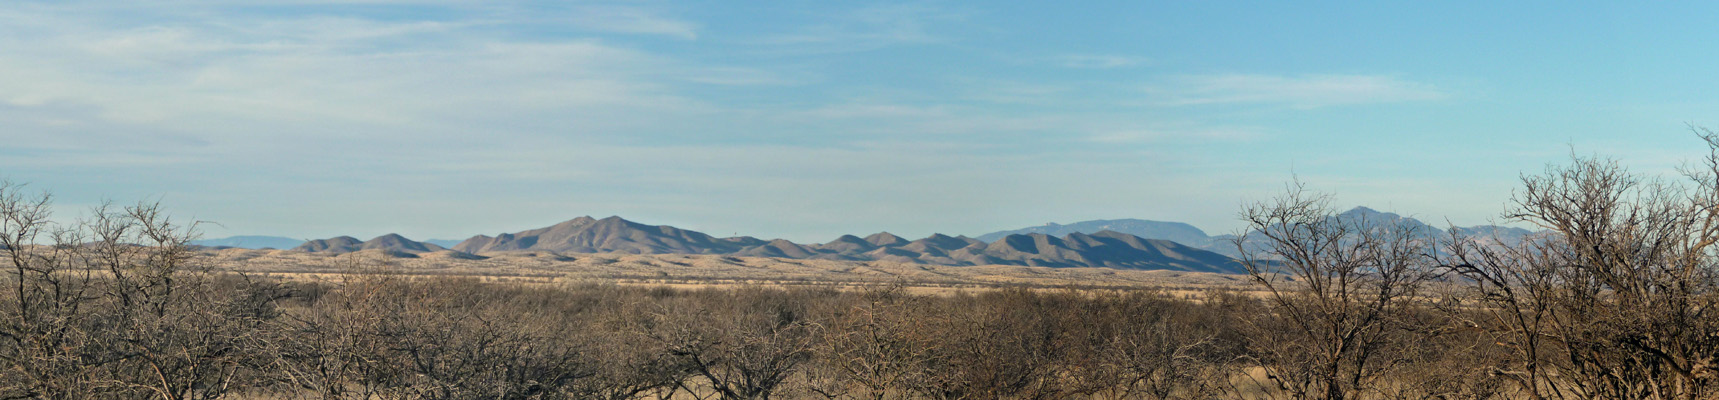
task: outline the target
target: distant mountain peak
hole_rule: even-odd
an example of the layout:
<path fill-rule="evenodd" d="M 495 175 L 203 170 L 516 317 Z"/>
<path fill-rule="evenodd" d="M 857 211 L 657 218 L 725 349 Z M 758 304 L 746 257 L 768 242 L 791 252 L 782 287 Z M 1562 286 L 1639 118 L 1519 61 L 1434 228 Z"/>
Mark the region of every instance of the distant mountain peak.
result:
<path fill-rule="evenodd" d="M 878 246 L 869 241 L 850 234 L 845 234 L 827 243 L 815 246 L 818 250 L 828 251 L 840 254 L 853 253 L 861 253 L 873 250 Z"/>
<path fill-rule="evenodd" d="M 557 226 L 562 225 L 583 225 L 592 223 L 598 221 L 590 216 L 581 216 L 556 224 Z"/>
<path fill-rule="evenodd" d="M 1361 214 L 1381 214 L 1381 212 L 1371 208 L 1364 206 L 1357 206 L 1343 213 L 1344 214 L 1356 213 Z"/>
<path fill-rule="evenodd" d="M 227 247 L 251 249 L 263 249 L 267 248 L 278 249 L 290 249 L 301 245 L 308 240 L 276 236 L 244 235 L 237 235 L 224 238 L 212 239 L 201 239 L 190 242 L 191 245 L 210 247 Z"/>
<path fill-rule="evenodd" d="M 1392 212 L 1379 211 L 1368 207 L 1358 206 L 1341 213 L 1337 217 L 1344 218 L 1363 218 L 1374 219 L 1381 218 L 1394 220 L 1411 219 Z"/>
<path fill-rule="evenodd" d="M 980 241 L 993 242 L 1011 234 L 1040 233 L 1053 236 L 1063 236 L 1077 232 L 1090 234 L 1105 230 L 1109 230 L 1148 238 L 1169 240 L 1196 247 L 1206 246 L 1211 241 L 1204 231 L 1185 223 L 1134 219 L 1111 219 L 1082 221 L 1064 225 L 1055 223 L 1013 230 L 994 232 L 974 237 Z"/>
<path fill-rule="evenodd" d="M 453 252 L 435 244 L 419 242 L 391 232 L 363 242 L 348 236 L 306 242 L 298 250 L 327 253 L 374 252 L 405 257 L 424 255 L 440 258 L 478 257 L 477 253 L 499 253 L 529 251 L 561 253 L 701 254 L 720 254 L 757 257 L 899 262 L 950 265 L 981 265 L 996 264 L 1059 267 L 1098 267 L 1227 272 L 1234 260 L 1167 242 L 1150 240 L 1110 230 L 1062 235 L 1033 232 L 1012 235 L 991 244 L 973 238 L 936 233 L 914 241 L 883 231 L 863 238 L 845 234 L 826 244 L 802 245 L 784 239 L 764 240 L 744 236 L 718 239 L 699 232 L 662 225 L 646 225 L 612 215 L 598 220 L 586 215 L 546 227 L 496 235 L 476 235 L 452 246 Z"/>
<path fill-rule="evenodd" d="M 862 243 L 871 244 L 864 239 L 854 235 L 848 234 L 844 234 L 826 244 L 845 243 Z"/>
<path fill-rule="evenodd" d="M 391 233 L 376 237 L 368 241 L 361 241 L 350 236 L 340 236 L 332 238 L 308 241 L 292 250 L 299 251 L 338 254 L 356 252 L 364 250 L 381 250 L 385 253 L 409 253 L 414 254 L 445 250 L 442 246 L 415 241 L 395 233 Z"/>
<path fill-rule="evenodd" d="M 975 258 L 990 262 L 1020 265 L 1058 267 L 1099 267 L 1129 269 L 1152 269 L 1231 273 L 1245 273 L 1242 265 L 1236 260 L 1223 255 L 1165 240 L 1148 239 L 1113 231 L 1101 231 L 1094 233 L 1073 232 L 1061 237 L 1041 233 L 1011 234 L 989 244 Z"/>
<path fill-rule="evenodd" d="M 902 245 L 909 243 L 909 241 L 888 232 L 881 232 L 866 237 L 864 240 L 876 246 L 885 247 L 890 247 Z"/>
<path fill-rule="evenodd" d="M 584 216 L 548 227 L 498 235 L 494 237 L 475 236 L 455 246 L 455 250 L 476 253 L 480 252 L 526 250 L 542 250 L 585 253 L 600 252 L 632 253 L 636 254 L 669 253 L 704 254 L 731 252 L 757 240 L 752 238 L 717 239 L 703 233 L 666 226 L 647 225 L 627 220 L 619 216 L 610 216 L 599 220 Z"/>

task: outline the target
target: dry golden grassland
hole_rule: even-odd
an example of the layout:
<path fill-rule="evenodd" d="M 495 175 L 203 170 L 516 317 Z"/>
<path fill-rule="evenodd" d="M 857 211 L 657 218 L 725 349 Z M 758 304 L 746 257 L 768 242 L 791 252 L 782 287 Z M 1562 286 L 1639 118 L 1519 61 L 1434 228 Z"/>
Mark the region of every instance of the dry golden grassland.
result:
<path fill-rule="evenodd" d="M 1190 294 L 1214 289 L 1255 290 L 1246 276 L 1197 272 L 1123 270 L 1104 268 L 1058 268 L 996 265 L 978 266 L 949 266 L 888 262 L 787 259 L 714 255 L 571 254 L 540 251 L 489 253 L 480 259 L 462 257 L 450 252 L 428 253 L 409 258 L 373 251 L 339 254 L 328 254 L 275 250 L 222 249 L 201 251 L 198 261 L 216 269 L 305 280 L 328 280 L 351 274 L 390 274 L 410 276 L 468 276 L 483 280 L 535 283 L 603 283 L 694 288 L 741 286 L 822 286 L 857 288 L 900 286 L 913 293 L 945 293 L 963 289 L 1022 288 L 1067 288 L 1165 291 L 1173 295 Z"/>

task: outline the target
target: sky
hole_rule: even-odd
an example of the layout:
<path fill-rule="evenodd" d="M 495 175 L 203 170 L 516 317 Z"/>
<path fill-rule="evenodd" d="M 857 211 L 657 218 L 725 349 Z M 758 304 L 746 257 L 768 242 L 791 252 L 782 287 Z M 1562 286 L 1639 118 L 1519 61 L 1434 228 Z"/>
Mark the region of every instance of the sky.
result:
<path fill-rule="evenodd" d="M 621 217 L 707 232 L 822 243 L 842 234 L 887 231 L 912 238 L 938 233 L 973 235 L 1052 222 L 1129 218 L 1188 222 L 1212 234 L 1233 233 L 1243 204 L 1272 198 L 1294 180 L 1333 196 L 1339 208 L 1362 205 L 1441 224 L 1474 225 L 1498 221 L 1521 178 L 1581 154 L 1611 157 L 1647 176 L 1665 175 L 1706 153 L 1690 126 L 1719 127 L 1715 3 L 1457 2 L 924 2 L 779 1 L 749 2 L 372 0 L 368 1 L 14 1 L 0 2 L 0 177 L 54 194 L 59 218 L 68 221 L 98 203 L 158 202 L 181 221 L 202 221 L 203 236 L 274 235 L 306 239 L 399 233 L 415 239 L 454 239 L 541 227 L 582 215 Z"/>

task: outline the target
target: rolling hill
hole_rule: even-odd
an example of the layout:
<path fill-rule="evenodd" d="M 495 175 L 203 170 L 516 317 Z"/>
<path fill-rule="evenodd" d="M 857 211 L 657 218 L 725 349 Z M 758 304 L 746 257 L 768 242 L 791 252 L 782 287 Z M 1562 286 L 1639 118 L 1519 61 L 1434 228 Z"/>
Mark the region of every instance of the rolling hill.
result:
<path fill-rule="evenodd" d="M 1011 234 L 989 243 L 978 239 L 937 234 L 911 241 L 885 231 L 864 237 L 845 235 L 823 244 L 801 244 L 781 239 L 765 240 L 749 237 L 715 238 L 704 233 L 667 226 L 641 224 L 616 217 L 597 219 L 586 216 L 546 227 L 518 232 L 475 236 L 455 246 L 451 250 L 474 254 L 526 251 L 542 251 L 563 253 L 679 254 L 715 254 L 760 257 L 857 261 L 880 261 L 943 265 L 1009 265 L 1063 267 L 1084 267 L 1236 273 L 1245 272 L 1235 260 L 1219 254 L 1165 240 L 1144 238 L 1120 232 L 1104 231 L 1092 234 L 1073 233 L 1058 237 L 1041 233 Z M 348 241 L 343 245 L 363 247 Z"/>
<path fill-rule="evenodd" d="M 411 255 L 445 251 L 448 250 L 438 245 L 414 241 L 397 234 L 386 234 L 367 241 L 361 241 L 350 236 L 341 236 L 333 238 L 308 241 L 290 250 L 317 253 L 333 253 L 338 254 L 355 252 L 367 250 L 377 250 L 396 255 Z"/>
<path fill-rule="evenodd" d="M 1053 223 L 1043 225 L 989 233 L 977 236 L 979 240 L 994 242 L 1010 235 L 1025 234 L 1067 235 L 1073 233 L 1094 234 L 1107 230 L 1152 239 L 1168 240 L 1191 247 L 1224 255 L 1233 258 L 1239 258 L 1241 254 L 1234 242 L 1236 235 L 1228 234 L 1209 236 L 1201 230 L 1185 223 L 1129 219 L 1083 221 L 1065 225 Z M 1338 214 L 1335 218 L 1359 221 L 1369 225 L 1391 224 L 1425 230 L 1438 240 L 1446 240 L 1457 234 L 1480 243 L 1514 244 L 1533 236 L 1535 232 L 1520 228 L 1491 225 L 1483 225 L 1442 229 L 1410 217 L 1388 212 L 1382 212 L 1366 207 L 1357 207 Z M 1247 246 L 1251 249 L 1258 249 L 1265 245 L 1257 235 L 1252 235 Z"/>
<path fill-rule="evenodd" d="M 215 239 L 202 239 L 192 241 L 188 244 L 199 246 L 220 248 L 227 247 L 249 249 L 263 249 L 267 248 L 280 249 L 290 249 L 298 246 L 306 242 L 305 240 L 276 236 L 241 235 Z"/>

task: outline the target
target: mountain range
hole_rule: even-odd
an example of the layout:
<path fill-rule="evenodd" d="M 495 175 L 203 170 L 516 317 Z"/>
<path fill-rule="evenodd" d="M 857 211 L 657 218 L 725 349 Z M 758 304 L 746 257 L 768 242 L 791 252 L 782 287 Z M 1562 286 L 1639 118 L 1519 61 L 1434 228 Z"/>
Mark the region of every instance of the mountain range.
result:
<path fill-rule="evenodd" d="M 937 234 L 913 241 L 885 232 L 862 237 L 846 234 L 826 243 L 803 244 L 781 239 L 765 240 L 747 236 L 719 238 L 700 232 L 663 225 L 646 225 L 614 216 L 598 220 L 587 215 L 542 228 L 494 235 L 477 235 L 459 242 L 437 240 L 415 241 L 393 233 L 364 241 L 348 236 L 306 241 L 264 236 L 245 236 L 193 242 L 198 245 L 211 246 L 288 248 L 298 252 L 345 253 L 375 249 L 404 258 L 427 253 L 446 253 L 457 258 L 478 257 L 483 254 L 522 251 L 566 253 L 685 254 L 716 254 L 733 256 L 860 261 L 884 261 L 943 265 L 1014 265 L 1060 267 L 1093 267 L 1243 273 L 1233 235 L 1210 235 L 1186 223 L 1128 219 L 1082 221 L 1065 225 L 1055 223 L 985 234 L 975 238 Z M 1536 234 L 1526 229 L 1488 225 L 1439 229 L 1414 219 L 1361 206 L 1332 217 L 1419 228 L 1441 240 L 1457 234 L 1494 244 L 1512 244 Z M 1252 249 L 1263 245 L 1255 234 L 1245 245 Z"/>
<path fill-rule="evenodd" d="M 240 235 L 223 238 L 213 239 L 200 239 L 189 242 L 190 245 L 214 248 L 270 249 L 293 249 L 308 242 L 308 240 L 277 236 L 247 235 Z M 459 240 L 431 239 L 422 241 L 425 244 L 433 244 L 444 248 L 453 246 L 461 241 Z"/>
<path fill-rule="evenodd" d="M 1240 264 L 1229 257 L 1165 240 L 1143 238 L 1118 232 L 1072 233 L 1060 237 L 1039 233 L 1005 235 L 992 243 L 966 237 L 937 234 L 911 241 L 886 232 L 860 237 L 847 234 L 823 244 L 801 244 L 781 239 L 765 240 L 746 236 L 722 238 L 674 227 L 642 224 L 614 216 L 601 219 L 581 217 L 543 228 L 493 235 L 477 235 L 447 249 L 391 234 L 364 241 L 348 236 L 308 241 L 292 250 L 325 253 L 343 253 L 375 249 L 404 257 L 433 252 L 454 252 L 475 255 L 523 251 L 545 251 L 561 253 L 706 254 L 795 259 L 815 259 L 861 261 L 882 261 L 946 265 L 1013 265 L 1058 267 L 1090 267 L 1232 273 L 1245 272 Z"/>
<path fill-rule="evenodd" d="M 1049 223 L 1044 225 L 994 232 L 976 236 L 979 240 L 992 241 L 1010 234 L 1039 233 L 1054 235 L 1064 235 L 1072 233 L 1083 233 L 1090 234 L 1108 230 L 1138 236 L 1143 238 L 1169 240 L 1189 246 L 1239 259 L 1241 253 L 1234 242 L 1236 235 L 1230 234 L 1210 236 L 1196 227 L 1184 223 L 1131 219 L 1112 219 L 1084 221 L 1068 224 Z M 1469 239 L 1488 243 L 1508 245 L 1517 243 L 1537 233 L 1521 228 L 1492 225 L 1483 225 L 1442 229 L 1412 218 L 1389 212 L 1382 212 L 1366 207 L 1356 207 L 1333 217 L 1347 220 L 1362 221 L 1370 225 L 1398 225 L 1427 232 L 1436 240 L 1447 240 L 1457 234 Z M 1249 236 L 1249 248 L 1261 248 L 1263 239 L 1257 235 Z"/>
<path fill-rule="evenodd" d="M 1113 219 L 1084 221 L 1065 225 L 1050 222 L 1044 225 L 989 233 L 974 237 L 980 241 L 992 242 L 1012 234 L 1024 234 L 1037 233 L 1056 236 L 1061 236 L 1073 233 L 1095 233 L 1103 231 L 1111 231 L 1129 234 L 1145 238 L 1169 240 L 1195 247 L 1204 247 L 1209 245 L 1212 240 L 1205 232 L 1189 224 L 1178 222 L 1169 222 L 1134 219 Z"/>
<path fill-rule="evenodd" d="M 308 241 L 292 249 L 296 251 L 336 253 L 344 253 L 375 249 L 393 252 L 401 252 L 411 254 L 434 252 L 448 250 L 439 245 L 411 240 L 397 234 L 386 234 L 364 242 L 349 236 L 343 236 L 327 239 L 321 239 Z"/>
<path fill-rule="evenodd" d="M 270 236 L 242 235 L 216 239 L 203 239 L 190 241 L 191 245 L 210 247 L 227 247 L 253 249 L 263 249 L 267 248 L 278 249 L 290 249 L 303 244 L 306 240 L 284 237 Z"/>

